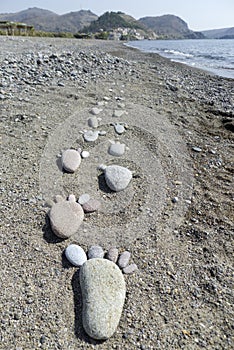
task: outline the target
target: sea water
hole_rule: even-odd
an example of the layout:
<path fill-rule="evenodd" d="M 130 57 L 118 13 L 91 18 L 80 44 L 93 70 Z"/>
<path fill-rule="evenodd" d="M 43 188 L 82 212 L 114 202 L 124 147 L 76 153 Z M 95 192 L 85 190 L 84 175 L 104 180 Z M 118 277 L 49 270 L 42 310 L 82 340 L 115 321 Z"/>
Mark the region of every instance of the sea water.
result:
<path fill-rule="evenodd" d="M 160 54 L 161 56 L 169 58 L 170 60 L 186 64 L 198 68 L 209 71 L 220 76 L 234 79 L 234 39 L 203 39 L 197 40 L 195 39 L 191 40 L 153 40 L 131 41 L 127 43 L 127 45 L 141 50 L 145 52 L 152 52 Z"/>

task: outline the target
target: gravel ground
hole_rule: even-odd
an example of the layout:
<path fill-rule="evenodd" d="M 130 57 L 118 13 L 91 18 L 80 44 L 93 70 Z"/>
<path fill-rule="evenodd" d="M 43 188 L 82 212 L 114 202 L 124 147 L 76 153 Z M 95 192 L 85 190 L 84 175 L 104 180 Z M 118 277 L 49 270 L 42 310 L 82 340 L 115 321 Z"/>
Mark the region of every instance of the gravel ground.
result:
<path fill-rule="evenodd" d="M 166 60 L 154 54 L 144 54 L 116 42 L 87 41 L 60 39 L 0 37 L 1 50 L 0 55 L 1 175 L 1 317 L 1 350 L 60 349 L 213 349 L 233 349 L 233 130 L 234 100 L 233 81 L 219 77 Z M 104 342 L 94 341 L 84 334 L 81 322 L 81 294 L 78 280 L 80 272 L 66 261 L 63 251 L 70 242 L 81 244 L 86 251 L 91 244 L 99 244 L 106 250 L 114 244 L 122 251 L 129 250 L 139 269 L 135 274 L 126 276 L 127 296 L 119 327 L 113 337 Z M 85 221 L 76 236 L 66 241 L 58 239 L 51 232 L 47 217 L 48 205 L 57 194 L 89 194 L 103 202 L 100 212 L 86 215 Z M 100 163 L 125 165 L 134 172 L 133 180 L 127 190 L 117 194 L 109 193 L 97 168 Z M 86 128 L 90 109 L 105 98 L 109 102 L 102 107 L 100 128 L 108 133 L 92 144 L 84 144 L 81 132 Z M 59 154 L 68 147 L 80 148 L 90 151 L 90 157 L 84 160 L 76 174 L 63 174 L 59 169 Z M 118 139 L 129 147 L 123 157 L 115 159 L 106 153 L 110 140 L 118 140 L 110 123 L 114 121 L 128 123 L 128 129 Z M 126 112 L 120 119 L 112 116 L 117 108 Z"/>

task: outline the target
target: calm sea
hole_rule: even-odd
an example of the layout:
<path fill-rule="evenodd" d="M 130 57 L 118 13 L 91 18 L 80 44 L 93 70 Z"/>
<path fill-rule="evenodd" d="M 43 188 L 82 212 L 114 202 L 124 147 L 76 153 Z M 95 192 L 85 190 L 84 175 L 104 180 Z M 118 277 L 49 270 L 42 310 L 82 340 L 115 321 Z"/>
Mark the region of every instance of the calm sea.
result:
<path fill-rule="evenodd" d="M 234 39 L 226 40 L 224 39 L 220 40 L 216 39 L 210 40 L 202 39 L 204 40 L 154 40 L 132 41 L 128 42 L 127 45 L 141 50 L 147 52 L 154 52 L 159 54 L 172 60 L 209 71 L 217 75 L 234 79 Z"/>

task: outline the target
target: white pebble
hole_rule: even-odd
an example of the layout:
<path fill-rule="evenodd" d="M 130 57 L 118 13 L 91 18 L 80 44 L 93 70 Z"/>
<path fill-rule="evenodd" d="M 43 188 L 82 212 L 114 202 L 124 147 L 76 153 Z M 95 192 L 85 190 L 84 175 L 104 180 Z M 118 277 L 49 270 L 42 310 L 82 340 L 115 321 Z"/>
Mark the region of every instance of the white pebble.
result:
<path fill-rule="evenodd" d="M 79 197 L 78 202 L 81 206 L 82 205 L 89 201 L 90 199 L 90 195 L 86 193 L 84 194 L 83 194 Z"/>
<path fill-rule="evenodd" d="M 85 251 L 79 246 L 75 244 L 72 244 L 68 246 L 65 251 L 65 255 L 68 260 L 72 265 L 77 266 L 81 266 L 87 261 L 87 257 Z"/>
<path fill-rule="evenodd" d="M 81 157 L 84 158 L 88 158 L 90 155 L 91 154 L 87 151 L 82 151 L 81 153 Z"/>

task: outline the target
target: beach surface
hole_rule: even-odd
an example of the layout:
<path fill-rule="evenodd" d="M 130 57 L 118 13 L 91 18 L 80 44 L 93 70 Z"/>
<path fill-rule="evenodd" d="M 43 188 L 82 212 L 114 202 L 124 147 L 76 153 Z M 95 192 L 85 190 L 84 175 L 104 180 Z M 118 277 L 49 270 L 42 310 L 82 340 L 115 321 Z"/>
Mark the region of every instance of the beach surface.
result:
<path fill-rule="evenodd" d="M 223 78 L 167 60 L 155 54 L 146 54 L 117 42 L 42 38 L 0 37 L 0 108 L 1 142 L 1 253 L 0 257 L 1 271 L 1 338 L 0 349 L 9 350 L 56 349 L 139 349 L 144 350 L 167 349 L 233 349 L 233 169 L 234 87 L 233 80 Z M 138 265 L 138 271 L 131 275 L 125 275 L 127 293 L 124 308 L 118 328 L 114 335 L 104 343 L 87 337 L 82 327 L 81 315 L 82 301 L 79 283 L 79 269 L 70 265 L 64 256 L 64 249 L 71 243 L 78 243 L 86 251 L 92 244 L 100 244 L 105 250 L 114 245 L 121 251 L 128 250 L 132 253 L 132 261 Z M 51 203 L 57 194 L 67 196 L 72 193 L 77 197 L 87 192 L 103 204 L 97 213 L 86 214 L 84 222 L 76 235 L 66 240 L 59 239 L 52 233 L 47 214 Z M 102 163 L 123 165 L 133 171 L 133 178 L 127 189 L 119 193 L 108 192 L 98 168 Z M 62 150 L 79 147 L 90 152 L 90 157 L 83 160 L 77 172 L 70 174 L 61 172 L 60 157 Z M 81 132 L 88 128 L 87 120 L 93 107 L 101 108 L 99 130 L 106 131 L 94 143 L 86 143 Z M 122 157 L 112 157 L 107 152 L 111 140 L 123 143 L 128 147 Z M 123 135 L 116 135 L 111 123 L 125 123 L 126 129 Z"/>

